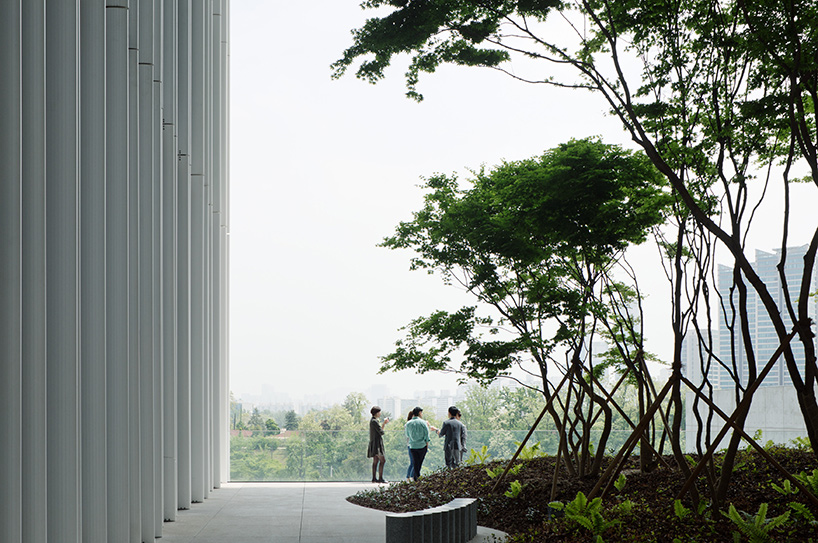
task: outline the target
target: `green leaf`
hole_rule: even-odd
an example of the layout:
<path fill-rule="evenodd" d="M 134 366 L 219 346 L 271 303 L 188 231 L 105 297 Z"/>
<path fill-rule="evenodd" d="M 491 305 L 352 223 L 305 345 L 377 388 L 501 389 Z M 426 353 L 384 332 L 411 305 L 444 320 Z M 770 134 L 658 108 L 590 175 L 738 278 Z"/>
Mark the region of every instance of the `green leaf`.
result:
<path fill-rule="evenodd" d="M 675 515 L 681 520 L 683 520 L 689 516 L 692 511 L 686 507 L 682 504 L 681 500 L 677 499 L 673 503 L 674 511 Z"/>

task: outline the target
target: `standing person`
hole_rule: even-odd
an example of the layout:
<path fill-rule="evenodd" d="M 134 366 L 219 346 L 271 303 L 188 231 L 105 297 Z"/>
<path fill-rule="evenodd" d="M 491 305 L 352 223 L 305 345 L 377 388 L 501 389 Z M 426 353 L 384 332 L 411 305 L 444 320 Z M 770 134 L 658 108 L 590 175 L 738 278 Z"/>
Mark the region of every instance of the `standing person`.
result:
<path fill-rule="evenodd" d="M 448 468 L 453 468 L 458 466 L 461 461 L 464 445 L 461 440 L 465 432 L 463 423 L 458 420 L 459 409 L 455 406 L 448 407 L 449 419 L 443 423 L 439 431 L 439 437 L 445 438 L 444 445 L 444 453 L 445 463 Z"/>
<path fill-rule="evenodd" d="M 408 482 L 413 479 L 414 473 L 414 465 L 413 456 L 411 451 L 411 447 L 409 447 L 409 440 L 407 436 L 407 448 L 409 456 L 409 464 L 406 477 Z M 414 410 L 409 410 L 407 417 L 407 422 L 413 419 L 414 414 Z"/>
<path fill-rule="evenodd" d="M 408 445 L 412 456 L 413 470 L 412 478 L 416 481 L 419 477 L 423 461 L 428 450 L 428 444 L 430 440 L 429 433 L 429 427 L 426 422 L 422 418 L 422 407 L 415 407 L 412 412 L 413 416 L 406 424 L 405 429 L 405 433 L 408 439 Z"/>
<path fill-rule="evenodd" d="M 458 409 L 456 416 L 457 421 L 461 422 L 461 439 L 460 437 L 461 445 L 461 458 L 466 455 L 467 449 L 466 442 L 467 434 L 467 430 L 465 424 L 461 421 L 462 412 Z"/>
<path fill-rule="evenodd" d="M 383 478 L 383 472 L 385 464 L 385 453 L 383 440 L 384 428 L 389 421 L 388 417 L 384 419 L 382 427 L 378 420 L 381 412 L 380 406 L 373 406 L 371 409 L 372 418 L 370 421 L 369 446 L 368 444 L 367 458 L 373 458 L 372 471 L 372 483 L 383 483 L 387 482 Z"/>

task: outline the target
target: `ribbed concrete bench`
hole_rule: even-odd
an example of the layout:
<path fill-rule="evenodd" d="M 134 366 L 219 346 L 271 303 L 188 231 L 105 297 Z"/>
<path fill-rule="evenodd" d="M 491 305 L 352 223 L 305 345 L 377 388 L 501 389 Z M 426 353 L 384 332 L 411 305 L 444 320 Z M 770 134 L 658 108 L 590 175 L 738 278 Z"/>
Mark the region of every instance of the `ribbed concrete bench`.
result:
<path fill-rule="evenodd" d="M 477 503 L 475 499 L 469 498 L 457 498 L 444 505 L 414 512 L 404 513 L 386 513 L 386 543 L 465 543 L 477 536 Z"/>

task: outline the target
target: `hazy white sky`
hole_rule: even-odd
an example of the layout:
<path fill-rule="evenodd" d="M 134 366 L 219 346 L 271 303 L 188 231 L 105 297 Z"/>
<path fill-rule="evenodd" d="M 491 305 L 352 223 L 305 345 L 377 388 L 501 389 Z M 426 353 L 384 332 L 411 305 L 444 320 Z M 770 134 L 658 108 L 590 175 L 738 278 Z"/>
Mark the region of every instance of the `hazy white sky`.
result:
<path fill-rule="evenodd" d="M 420 81 L 426 100 L 420 105 L 404 97 L 403 67 L 395 67 L 386 81 L 373 86 L 349 76 L 333 82 L 329 66 L 351 42 L 350 29 L 359 27 L 367 15 L 356 0 L 316 0 L 307 3 L 278 0 L 238 0 L 231 3 L 230 84 L 230 341 L 231 391 L 258 395 L 264 383 L 294 398 L 315 394 L 332 401 L 381 383 L 403 397 L 419 389 L 455 389 L 455 378 L 446 375 L 378 374 L 378 356 L 387 354 L 401 334 L 397 328 L 436 309 L 455 309 L 469 299 L 433 276 L 407 270 L 409 255 L 375 246 L 422 205 L 421 178 L 437 172 L 467 174 L 466 169 L 534 156 L 570 138 L 601 135 L 606 142 L 633 146 L 616 121 L 605 115 L 605 105 L 588 93 L 521 84 L 493 71 L 449 67 Z M 650 290 L 655 320 L 670 323 L 664 305 L 668 290 L 652 249 L 638 251 L 657 272 L 641 279 Z M 668 338 L 669 326 L 658 325 L 647 337 Z M 661 344 L 650 348 L 663 353 Z"/>

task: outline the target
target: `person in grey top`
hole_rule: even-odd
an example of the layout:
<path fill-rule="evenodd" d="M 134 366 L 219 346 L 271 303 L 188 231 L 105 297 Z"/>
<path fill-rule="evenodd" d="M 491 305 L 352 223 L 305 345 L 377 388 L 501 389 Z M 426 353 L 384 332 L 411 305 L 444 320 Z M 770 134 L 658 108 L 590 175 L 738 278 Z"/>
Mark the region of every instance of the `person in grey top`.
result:
<path fill-rule="evenodd" d="M 449 419 L 442 424 L 439 433 L 439 437 L 445 438 L 444 445 L 444 454 L 446 466 L 450 468 L 456 467 L 460 464 L 462 456 L 462 451 L 464 447 L 465 425 L 456 418 L 460 411 L 456 406 L 448 407 Z"/>
<path fill-rule="evenodd" d="M 461 458 L 466 455 L 467 449 L 467 430 L 465 425 L 462 421 L 462 413 L 459 409 L 455 417 L 457 421 L 461 422 L 461 451 L 462 455 Z"/>

